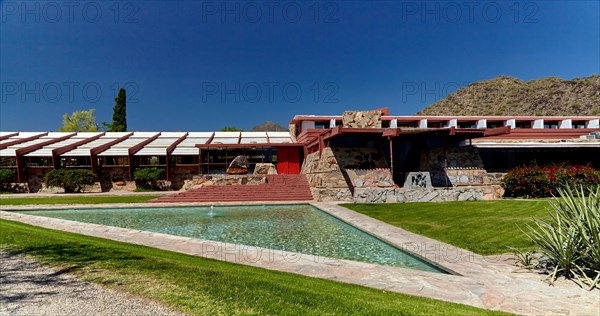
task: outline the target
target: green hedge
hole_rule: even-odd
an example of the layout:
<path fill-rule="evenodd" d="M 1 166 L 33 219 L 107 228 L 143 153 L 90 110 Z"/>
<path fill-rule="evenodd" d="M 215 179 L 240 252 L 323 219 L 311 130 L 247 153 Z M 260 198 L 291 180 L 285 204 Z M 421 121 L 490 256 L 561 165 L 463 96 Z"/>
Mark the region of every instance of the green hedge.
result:
<path fill-rule="evenodd" d="M 145 189 L 153 189 L 157 187 L 157 181 L 163 179 L 165 176 L 165 169 L 159 169 L 154 167 L 152 168 L 145 168 L 139 169 L 134 172 L 134 180 L 136 181 L 136 185 Z"/>
<path fill-rule="evenodd" d="M 95 183 L 97 177 L 94 173 L 88 170 L 74 169 L 66 170 L 68 169 L 58 169 L 50 171 L 46 174 L 44 178 L 44 182 L 47 187 L 63 187 L 66 193 L 80 192 L 86 185 L 91 185 Z"/>
<path fill-rule="evenodd" d="M 600 171 L 596 170 L 590 166 L 572 165 L 561 164 L 559 165 L 551 165 L 539 166 L 535 165 L 518 167 L 511 170 L 502 178 L 502 185 L 505 190 L 505 197 L 550 197 L 558 194 L 558 189 L 568 185 L 572 187 L 577 187 L 590 188 L 600 184 Z"/>
<path fill-rule="evenodd" d="M 14 169 L 0 169 L 0 186 L 4 187 L 6 185 L 15 182 L 15 177 L 16 173 Z"/>

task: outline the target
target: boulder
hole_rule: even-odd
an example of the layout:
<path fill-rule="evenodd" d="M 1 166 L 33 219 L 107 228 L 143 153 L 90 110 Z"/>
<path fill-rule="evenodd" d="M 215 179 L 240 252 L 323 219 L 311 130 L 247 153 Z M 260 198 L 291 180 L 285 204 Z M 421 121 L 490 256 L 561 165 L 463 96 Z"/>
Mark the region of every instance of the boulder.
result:
<path fill-rule="evenodd" d="M 277 170 L 274 164 L 270 163 L 257 163 L 254 170 L 254 175 L 262 175 L 273 174 L 277 174 Z"/>
<path fill-rule="evenodd" d="M 233 175 L 248 174 L 249 162 L 246 156 L 240 155 L 234 158 L 234 159 L 229 166 L 226 172 L 226 173 L 230 175 Z"/>

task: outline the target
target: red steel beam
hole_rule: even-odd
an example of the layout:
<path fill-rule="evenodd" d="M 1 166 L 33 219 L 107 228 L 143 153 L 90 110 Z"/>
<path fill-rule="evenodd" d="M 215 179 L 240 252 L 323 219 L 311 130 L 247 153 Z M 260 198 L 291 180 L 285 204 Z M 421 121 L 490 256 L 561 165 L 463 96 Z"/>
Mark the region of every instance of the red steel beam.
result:
<path fill-rule="evenodd" d="M 76 148 L 81 145 L 88 143 L 97 139 L 103 136 L 106 133 L 101 133 L 95 136 L 83 139 L 82 140 L 69 145 L 58 148 L 52 150 L 52 155 L 53 165 L 55 169 L 61 168 L 60 167 L 60 155 Z"/>
<path fill-rule="evenodd" d="M 117 138 L 114 140 L 91 149 L 90 150 L 92 172 L 97 173 L 98 165 L 97 156 L 102 152 L 103 152 L 108 149 L 114 145 L 119 143 L 127 139 L 134 134 L 132 132 L 124 136 Z"/>
<path fill-rule="evenodd" d="M 7 134 L 6 135 L 0 136 L 0 140 L 4 140 L 9 138 L 13 136 L 18 136 L 19 133 L 17 132 L 13 133 Z"/>
<path fill-rule="evenodd" d="M 51 144 L 65 140 L 77 134 L 75 133 L 71 133 L 64 136 L 56 138 L 50 139 L 47 141 L 37 144 L 15 150 L 17 166 L 17 181 L 22 183 L 25 179 L 24 170 L 25 172 L 23 157 L 26 154 Z"/>
<path fill-rule="evenodd" d="M 8 147 L 14 145 L 26 142 L 37 139 L 44 136 L 48 135 L 48 131 L 44 133 L 37 134 L 35 135 L 30 137 L 19 139 L 15 139 L 14 141 L 8 142 L 5 143 L 0 145 L 0 150 Z"/>

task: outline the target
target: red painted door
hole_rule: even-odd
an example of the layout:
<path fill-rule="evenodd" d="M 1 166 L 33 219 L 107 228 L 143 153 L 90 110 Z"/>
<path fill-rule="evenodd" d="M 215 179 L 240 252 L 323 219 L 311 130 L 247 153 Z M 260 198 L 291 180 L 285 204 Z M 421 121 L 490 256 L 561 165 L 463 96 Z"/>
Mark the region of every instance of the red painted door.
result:
<path fill-rule="evenodd" d="M 299 174 L 301 166 L 300 165 L 300 147 L 279 147 L 277 155 L 278 165 L 278 174 Z"/>

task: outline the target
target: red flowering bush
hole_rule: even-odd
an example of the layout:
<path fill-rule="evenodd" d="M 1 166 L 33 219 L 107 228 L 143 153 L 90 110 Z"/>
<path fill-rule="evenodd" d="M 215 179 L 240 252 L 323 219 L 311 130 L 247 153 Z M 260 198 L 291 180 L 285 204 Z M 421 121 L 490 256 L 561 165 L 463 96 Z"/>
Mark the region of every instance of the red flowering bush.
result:
<path fill-rule="evenodd" d="M 502 185 L 505 190 L 505 197 L 548 197 L 558 194 L 558 189 L 567 185 L 574 187 L 580 187 L 589 188 L 600 184 L 600 172 L 590 166 L 572 165 L 561 164 L 559 165 L 553 165 L 539 166 L 535 165 L 518 167 L 511 170 L 502 178 Z"/>

